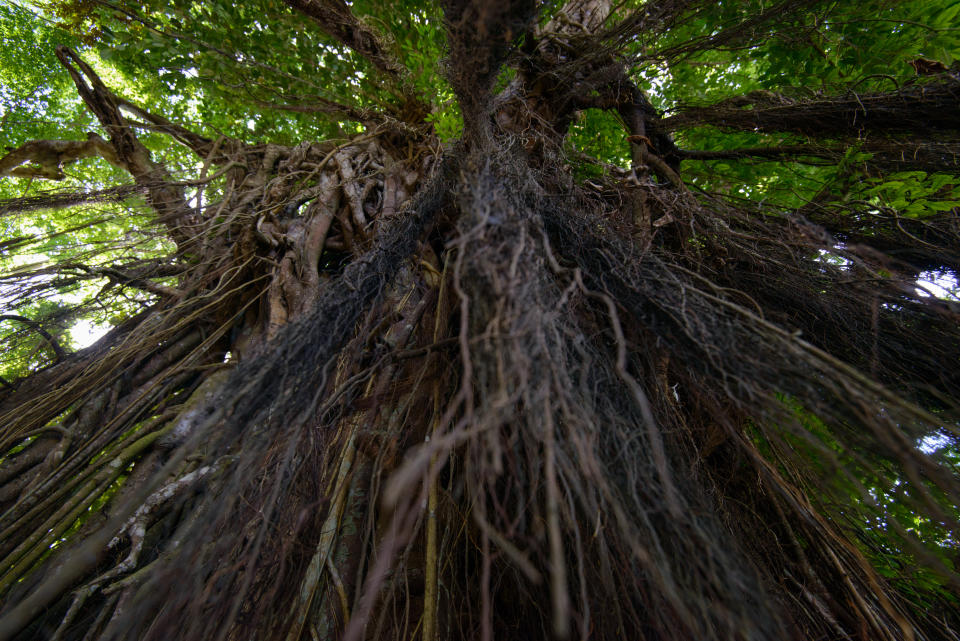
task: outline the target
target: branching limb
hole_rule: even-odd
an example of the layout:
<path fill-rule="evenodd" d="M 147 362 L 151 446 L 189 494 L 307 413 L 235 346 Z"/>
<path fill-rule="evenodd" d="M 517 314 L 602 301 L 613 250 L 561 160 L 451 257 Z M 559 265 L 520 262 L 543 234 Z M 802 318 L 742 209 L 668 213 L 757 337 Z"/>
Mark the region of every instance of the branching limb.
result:
<path fill-rule="evenodd" d="M 676 60 L 700 51 L 721 49 L 727 47 L 739 46 L 761 42 L 769 38 L 776 25 L 776 32 L 782 35 L 786 30 L 782 26 L 786 17 L 799 11 L 809 9 L 812 3 L 808 0 L 784 0 L 764 11 L 754 14 L 736 24 L 718 30 L 713 29 L 710 34 L 683 42 L 651 53 L 646 58 L 656 60 Z M 635 29 L 633 33 L 628 31 L 627 35 L 631 36 L 635 34 Z M 797 29 L 807 29 L 808 27 L 801 26 Z M 685 3 L 680 3 L 682 11 Z"/>
<path fill-rule="evenodd" d="M 309 17 L 326 33 L 341 43 L 349 47 L 369 60 L 375 67 L 391 76 L 400 77 L 404 68 L 387 49 L 382 37 L 355 16 L 347 3 L 342 0 L 284 0 L 287 5 Z"/>
<path fill-rule="evenodd" d="M 40 209 L 59 209 L 87 203 L 110 202 L 121 202 L 129 196 L 144 191 L 141 185 L 121 185 L 105 189 L 87 192 L 62 191 L 42 194 L 20 198 L 0 200 L 0 216 Z"/>
<path fill-rule="evenodd" d="M 809 100 L 800 100 L 767 91 L 758 91 L 705 107 L 690 107 L 661 122 L 664 129 L 671 130 L 705 124 L 731 129 L 767 132 L 792 132 L 818 137 L 861 137 L 865 132 L 923 135 L 932 140 L 942 140 L 942 132 L 956 132 L 960 118 L 960 75 L 943 74 L 931 84 L 915 85 L 892 92 L 859 95 L 851 91 L 846 94 Z"/>
<path fill-rule="evenodd" d="M 319 113 L 340 116 L 344 119 L 362 123 L 381 122 L 387 119 L 385 115 L 372 109 L 358 107 L 340 103 L 318 95 L 292 97 L 301 102 L 280 104 L 262 100 L 253 100 L 254 104 L 262 107 L 297 113 Z"/>
<path fill-rule="evenodd" d="M 127 102 L 114 95 L 103 83 L 91 67 L 69 48 L 57 47 L 56 55 L 73 80 L 81 97 L 108 133 L 119 164 L 133 176 L 136 182 L 147 186 L 150 203 L 170 230 L 171 234 L 178 245 L 186 244 L 192 236 L 184 227 L 196 223 L 193 210 L 187 206 L 183 188 L 167 183 L 169 176 L 165 168 L 151 160 L 149 151 L 136 137 L 120 110 L 121 105 L 130 106 Z"/>
<path fill-rule="evenodd" d="M 150 113 L 126 99 L 119 98 L 118 103 L 120 107 L 130 112 L 149 123 L 147 127 L 170 136 L 193 151 L 199 156 L 204 157 L 209 156 L 214 141 L 195 133 L 160 116 Z"/>
<path fill-rule="evenodd" d="M 341 120 L 359 122 L 371 129 L 388 130 L 406 136 L 419 137 L 423 135 L 426 130 L 420 127 L 423 123 L 418 120 L 411 121 L 398 119 L 402 114 L 391 113 L 385 113 L 369 108 L 361 108 L 336 102 L 320 96 L 313 95 L 299 97 L 305 101 L 300 104 L 280 104 L 259 100 L 253 100 L 254 104 L 262 107 L 297 113 L 320 113 L 334 116 Z"/>
<path fill-rule="evenodd" d="M 0 158 L 0 176 L 10 176 L 24 178 L 41 178 L 53 180 L 61 180 L 65 178 L 63 167 L 82 158 L 101 157 L 116 166 L 121 166 L 113 147 L 99 135 L 89 132 L 85 141 L 63 140 L 37 140 L 29 141 Z"/>
<path fill-rule="evenodd" d="M 631 144 L 631 152 L 634 168 L 650 167 L 661 178 L 678 188 L 683 188 L 683 183 L 674 167 L 672 167 L 656 152 L 673 154 L 675 147 L 669 136 L 660 133 L 656 113 L 642 92 L 631 82 L 625 80 L 623 84 L 628 91 L 629 100 L 619 103 L 618 109 L 629 133 L 628 139 Z M 656 144 L 651 138 L 655 138 Z"/>
<path fill-rule="evenodd" d="M 184 292 L 174 288 L 155 283 L 147 279 L 128 274 L 121 271 L 109 268 L 96 268 L 91 272 L 105 276 L 112 281 L 155 294 L 161 296 L 172 298 L 182 298 Z"/>
<path fill-rule="evenodd" d="M 26 325 L 39 334 L 49 343 L 56 355 L 56 362 L 59 362 L 66 358 L 66 353 L 53 336 L 47 331 L 37 322 L 24 316 L 9 314 L 0 315 L 0 321 L 7 320 L 16 321 Z"/>
<path fill-rule="evenodd" d="M 476 0 L 445 0 L 442 4 L 446 23 L 449 52 L 447 76 L 463 111 L 465 137 L 481 139 L 489 134 L 488 110 L 491 106 L 492 89 L 501 65 L 514 42 L 534 24 L 539 7 L 532 0 L 513 0 L 501 3 L 489 3 Z"/>
<path fill-rule="evenodd" d="M 845 148 L 835 147 L 824 147 L 813 145 L 786 145 L 782 146 L 773 146 L 711 151 L 705 150 L 680 150 L 680 160 L 723 160 L 757 158 L 776 160 L 815 156 L 832 158 L 844 154 Z"/>
<path fill-rule="evenodd" d="M 406 69 L 389 50 L 388 44 L 384 37 L 378 33 L 354 14 L 349 4 L 343 0 L 284 0 L 287 5 L 312 19 L 322 31 L 367 59 L 376 68 L 398 83 L 404 106 L 396 113 L 398 119 L 414 126 L 423 124 L 424 119 L 431 111 L 429 105 L 422 100 L 407 86 L 403 83 Z"/>
<path fill-rule="evenodd" d="M 960 142 L 895 141 L 881 140 L 877 141 L 867 141 L 857 147 L 857 151 L 871 155 L 862 163 L 870 167 L 890 171 L 901 171 L 909 168 L 930 171 L 951 171 L 960 167 Z M 812 164 L 837 163 L 851 147 L 833 145 L 802 144 L 796 145 L 771 146 L 710 151 L 704 150 L 680 150 L 680 160 L 737 160 L 756 159 L 761 160 L 806 162 Z"/>

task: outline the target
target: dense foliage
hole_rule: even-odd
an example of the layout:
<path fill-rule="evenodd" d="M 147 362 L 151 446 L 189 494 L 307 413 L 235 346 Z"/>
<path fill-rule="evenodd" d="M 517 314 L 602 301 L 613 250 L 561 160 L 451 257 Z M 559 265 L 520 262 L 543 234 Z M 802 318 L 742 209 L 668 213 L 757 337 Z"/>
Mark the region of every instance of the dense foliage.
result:
<path fill-rule="evenodd" d="M 815 2 L 764 0 L 375 1 L 305 0 L 207 1 L 49 0 L 0 4 L 0 139 L 0 467 L 0 639 L 636 638 L 651 639 L 957 639 L 960 635 L 960 26 L 958 0 Z"/>

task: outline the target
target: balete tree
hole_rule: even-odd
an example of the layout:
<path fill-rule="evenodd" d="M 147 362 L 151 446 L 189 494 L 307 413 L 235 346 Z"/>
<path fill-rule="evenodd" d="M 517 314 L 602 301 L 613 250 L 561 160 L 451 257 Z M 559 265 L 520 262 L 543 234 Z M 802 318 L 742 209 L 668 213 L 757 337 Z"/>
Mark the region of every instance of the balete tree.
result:
<path fill-rule="evenodd" d="M 54 0 L 0 6 L 3 157 L 0 161 L 0 341 L 0 640 L 568 639 L 957 639 L 960 632 L 958 428 L 960 388 L 960 74 L 956 0 L 830 2 L 787 0 L 441 0 L 438 4 L 391 0 L 209 0 Z"/>

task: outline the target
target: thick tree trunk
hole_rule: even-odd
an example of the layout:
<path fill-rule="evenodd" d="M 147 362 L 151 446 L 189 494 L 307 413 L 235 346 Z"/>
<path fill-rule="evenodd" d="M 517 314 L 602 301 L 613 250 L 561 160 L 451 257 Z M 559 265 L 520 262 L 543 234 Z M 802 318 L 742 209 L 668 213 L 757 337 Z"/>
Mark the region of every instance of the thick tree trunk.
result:
<path fill-rule="evenodd" d="M 938 501 L 958 497 L 956 477 L 917 451 L 912 442 L 943 422 L 926 408 L 959 386 L 956 372 L 937 371 L 936 358 L 898 359 L 923 333 L 936 333 L 956 361 L 958 332 L 951 309 L 903 300 L 894 279 L 869 289 L 809 258 L 829 243 L 825 230 L 797 217 L 764 217 L 690 192 L 680 176 L 682 153 L 666 132 L 686 120 L 799 131 L 810 123 L 798 105 L 720 106 L 662 121 L 610 51 L 572 48 L 578 38 L 624 36 L 609 23 L 609 2 L 571 2 L 553 21 L 539 27 L 534 2 L 481 3 L 444 2 L 450 46 L 449 75 L 464 114 L 464 139 L 445 147 L 424 128 L 384 126 L 348 141 L 254 146 L 197 137 L 116 97 L 73 52 L 59 51 L 85 102 L 110 134 L 112 160 L 129 171 L 177 249 L 175 286 L 152 283 L 160 272 L 115 270 L 118 282 L 151 289 L 158 302 L 89 349 L 67 356 L 1 396 L 0 533 L 0 639 L 364 639 L 396 638 L 891 639 L 952 638 L 956 614 L 920 612 L 879 576 L 829 506 L 835 488 L 816 473 L 838 473 L 854 486 L 877 459 L 896 465 L 917 504 L 947 528 L 956 524 Z M 578 108 L 602 107 L 621 116 L 634 165 L 591 182 L 574 179 L 560 141 Z M 137 139 L 120 106 L 176 136 L 206 160 L 202 176 L 188 186 L 216 188 L 218 198 L 197 208 Z M 400 71 L 375 34 L 352 16 L 345 2 L 289 2 L 391 77 Z M 909 249 L 917 268 L 956 253 L 932 231 Z M 494 81 L 522 35 L 527 51 L 507 89 L 494 95 Z M 896 243 L 911 233 L 887 227 L 883 235 L 845 229 L 851 240 Z M 669 25 L 670 14 L 646 8 L 629 19 L 643 25 Z M 857 334 L 821 318 L 829 313 L 874 330 Z M 837 102 L 832 127 L 845 128 L 853 102 Z M 402 111 L 419 123 L 421 103 L 407 94 Z M 876 267 L 863 262 L 847 273 L 867 279 Z M 829 228 L 827 213 L 809 215 Z"/>

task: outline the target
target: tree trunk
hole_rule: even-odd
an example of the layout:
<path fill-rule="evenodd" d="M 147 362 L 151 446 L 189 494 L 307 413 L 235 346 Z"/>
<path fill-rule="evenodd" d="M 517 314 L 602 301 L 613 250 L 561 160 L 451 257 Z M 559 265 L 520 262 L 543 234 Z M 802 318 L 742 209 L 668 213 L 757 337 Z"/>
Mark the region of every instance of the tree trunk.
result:
<path fill-rule="evenodd" d="M 760 214 L 690 190 L 670 130 L 695 121 L 800 132 L 823 114 L 823 105 L 720 104 L 662 121 L 604 42 L 623 35 L 609 27 L 610 2 L 570 2 L 551 21 L 538 21 L 536 3 L 447 0 L 448 77 L 464 115 L 463 139 L 443 145 L 423 122 L 422 103 L 402 93 L 407 123 L 384 120 L 349 141 L 254 146 L 199 137 L 114 95 L 75 52 L 57 52 L 109 136 L 111 160 L 131 173 L 163 233 L 176 244 L 176 284 L 158 284 L 158 272 L 114 269 L 115 282 L 151 290 L 157 301 L 92 347 L 67 356 L 0 394 L 3 445 L 0 538 L 0 639 L 379 639 L 383 638 L 898 639 L 956 638 L 957 612 L 925 610 L 877 572 L 844 516 L 844 501 L 871 502 L 864 478 L 885 484 L 894 468 L 904 502 L 947 529 L 956 528 L 957 476 L 914 446 L 954 411 L 958 374 L 941 366 L 960 357 L 956 313 L 943 304 L 905 299 L 898 275 L 881 278 L 866 245 L 907 247 L 919 268 L 957 256 L 956 228 L 928 229 L 922 242 L 901 226 L 868 233 L 820 208 L 801 216 Z M 633 165 L 588 181 L 576 177 L 561 139 L 579 111 L 591 106 L 619 115 Z M 401 67 L 344 2 L 288 2 L 393 78 Z M 122 107 L 186 143 L 205 164 L 198 180 L 178 184 L 139 141 Z M 849 236 L 854 265 L 845 273 L 811 259 L 832 244 L 830 227 Z M 941 93 L 904 95 L 896 108 L 949 118 Z M 875 121 L 849 123 L 855 100 L 834 101 L 829 127 L 846 133 Z M 888 525 L 923 563 L 954 576 L 895 520 Z M 216 184 L 217 198 L 192 206 L 184 190 Z M 659 29 L 672 18 L 647 8 L 629 19 Z M 864 100 L 880 127 L 893 125 L 877 96 Z M 517 71 L 504 90 L 494 90 L 504 63 Z M 913 351 L 932 342 L 946 351 L 938 356 Z"/>

